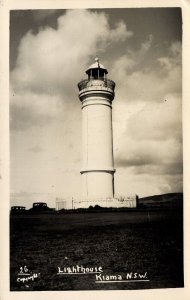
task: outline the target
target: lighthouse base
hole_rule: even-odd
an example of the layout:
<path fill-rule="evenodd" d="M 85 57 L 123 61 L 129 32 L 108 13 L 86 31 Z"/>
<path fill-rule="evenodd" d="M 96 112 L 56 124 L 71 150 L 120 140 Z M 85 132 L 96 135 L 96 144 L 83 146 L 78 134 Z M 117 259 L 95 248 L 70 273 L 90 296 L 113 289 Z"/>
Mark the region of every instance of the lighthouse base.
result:
<path fill-rule="evenodd" d="M 137 207 L 138 197 L 137 195 L 129 195 L 124 197 L 104 198 L 90 198 L 92 199 L 86 198 L 80 198 L 65 199 L 57 198 L 56 201 L 56 210 L 65 209 L 73 209 L 86 208 L 98 206 L 105 208 L 120 208 L 124 207 L 129 208 L 133 208 Z"/>

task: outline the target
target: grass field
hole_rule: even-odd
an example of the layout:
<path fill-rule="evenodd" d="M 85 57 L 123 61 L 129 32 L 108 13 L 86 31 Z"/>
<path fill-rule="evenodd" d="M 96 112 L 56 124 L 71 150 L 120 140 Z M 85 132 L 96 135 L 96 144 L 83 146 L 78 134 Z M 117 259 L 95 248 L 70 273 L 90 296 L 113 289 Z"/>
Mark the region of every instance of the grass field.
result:
<path fill-rule="evenodd" d="M 11 291 L 52 290 L 88 290 L 135 289 L 166 288 L 183 287 L 183 230 L 182 211 L 178 210 L 148 211 L 141 211 L 80 213 L 75 213 L 56 215 L 52 214 L 38 215 L 15 215 L 10 217 L 10 272 L 11 278 L 10 287 Z M 69 274 L 57 275 L 58 268 L 70 267 L 75 265 L 86 267 L 102 267 L 103 271 L 103 275 L 120 275 L 126 279 L 126 274 L 131 272 L 142 273 L 147 272 L 147 277 L 149 281 L 138 281 L 97 283 L 95 279 L 95 274 Z M 31 279 L 27 282 L 18 281 L 20 268 L 26 266 L 31 274 L 41 273 L 33 280 Z M 19 276 L 23 278 L 28 276 Z"/>

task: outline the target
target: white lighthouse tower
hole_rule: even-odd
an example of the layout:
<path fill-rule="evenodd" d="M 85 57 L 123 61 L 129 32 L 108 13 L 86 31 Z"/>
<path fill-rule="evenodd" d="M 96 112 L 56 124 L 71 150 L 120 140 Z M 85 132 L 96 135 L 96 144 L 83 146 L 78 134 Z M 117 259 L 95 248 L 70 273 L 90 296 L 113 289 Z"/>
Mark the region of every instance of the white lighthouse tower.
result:
<path fill-rule="evenodd" d="M 82 167 L 81 171 L 82 181 L 82 197 L 69 199 L 64 198 L 57 198 L 56 203 L 56 207 L 58 210 L 63 208 L 66 209 L 71 209 L 86 208 L 97 205 L 103 207 L 112 207 L 119 208 L 124 207 L 133 208 L 137 206 L 138 196 L 136 195 L 120 195 L 116 196 L 114 192 L 114 175 L 115 171 L 114 167 L 113 150 L 112 112 L 112 103 L 114 96 L 115 82 L 107 78 L 108 70 L 100 63 L 97 57 L 94 63 L 86 70 L 87 78 L 78 82 L 79 96 L 82 106 Z"/>
<path fill-rule="evenodd" d="M 114 93 L 115 83 L 111 80 L 107 78 L 108 71 L 103 65 L 99 63 L 99 59 L 97 57 L 94 63 L 86 70 L 87 79 L 80 81 L 78 85 L 79 91 L 79 98 L 82 104 L 82 168 L 81 172 L 82 178 L 82 197 L 83 207 L 85 201 L 87 202 L 85 206 L 87 206 L 91 203 L 103 206 L 107 206 L 106 203 L 114 197 L 114 175 L 113 144 L 112 119 L 112 102 L 114 98 Z"/>

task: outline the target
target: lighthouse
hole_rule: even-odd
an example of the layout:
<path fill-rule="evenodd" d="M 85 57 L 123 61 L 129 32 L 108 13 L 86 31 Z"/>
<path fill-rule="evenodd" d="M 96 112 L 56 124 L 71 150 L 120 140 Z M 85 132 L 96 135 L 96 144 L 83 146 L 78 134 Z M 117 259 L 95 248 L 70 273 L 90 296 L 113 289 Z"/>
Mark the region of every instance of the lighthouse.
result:
<path fill-rule="evenodd" d="M 86 79 L 82 80 L 78 83 L 79 93 L 79 97 L 82 107 L 82 167 L 81 171 L 82 183 L 82 197 L 83 201 L 91 201 L 95 204 L 102 205 L 104 206 L 105 201 L 114 198 L 114 175 L 115 171 L 114 167 L 113 148 L 112 112 L 112 102 L 114 98 L 114 94 L 115 82 L 107 78 L 108 70 L 100 63 L 98 58 L 96 58 L 94 63 L 86 70 Z"/>
<path fill-rule="evenodd" d="M 82 151 L 82 164 L 80 173 L 82 178 L 82 197 L 79 197 L 67 199 L 64 196 L 56 199 L 56 207 L 58 210 L 62 208 L 66 209 L 72 207 L 72 209 L 85 208 L 98 205 L 102 207 L 112 207 L 117 208 L 124 207 L 133 208 L 137 206 L 138 198 L 137 194 L 127 195 L 115 195 L 114 184 L 114 172 L 115 174 L 113 151 L 113 140 L 112 117 L 112 103 L 115 95 L 114 91 L 115 87 L 115 82 L 107 78 L 108 70 L 100 63 L 98 58 L 95 58 L 95 62 L 86 70 L 86 79 L 81 80 L 78 84 L 79 94 L 79 98 L 81 102 L 82 116 L 82 139 L 81 143 Z"/>

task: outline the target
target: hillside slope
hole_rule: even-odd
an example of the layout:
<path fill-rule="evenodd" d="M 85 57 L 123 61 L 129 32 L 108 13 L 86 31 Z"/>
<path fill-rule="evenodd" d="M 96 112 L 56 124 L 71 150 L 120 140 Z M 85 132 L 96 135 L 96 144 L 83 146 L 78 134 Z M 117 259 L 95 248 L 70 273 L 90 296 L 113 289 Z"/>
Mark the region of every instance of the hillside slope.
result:
<path fill-rule="evenodd" d="M 166 194 L 156 195 L 140 198 L 139 199 L 139 206 L 162 207 L 183 207 L 183 193 L 168 193 Z"/>

